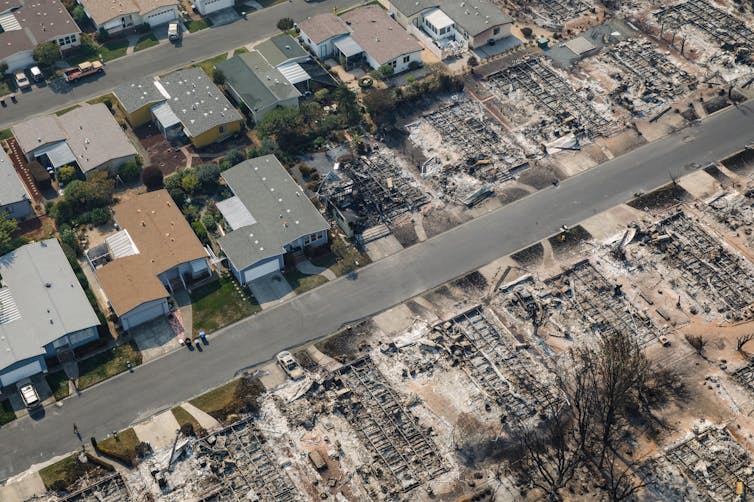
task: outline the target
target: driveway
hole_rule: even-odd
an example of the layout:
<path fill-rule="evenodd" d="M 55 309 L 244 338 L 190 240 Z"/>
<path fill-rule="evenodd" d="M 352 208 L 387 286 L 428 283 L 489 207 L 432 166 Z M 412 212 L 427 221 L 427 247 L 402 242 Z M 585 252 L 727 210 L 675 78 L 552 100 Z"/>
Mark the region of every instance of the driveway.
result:
<path fill-rule="evenodd" d="M 249 288 L 262 309 L 266 309 L 274 306 L 288 299 L 295 297 L 295 293 L 288 282 L 280 272 L 275 272 L 254 280 L 249 284 Z"/>

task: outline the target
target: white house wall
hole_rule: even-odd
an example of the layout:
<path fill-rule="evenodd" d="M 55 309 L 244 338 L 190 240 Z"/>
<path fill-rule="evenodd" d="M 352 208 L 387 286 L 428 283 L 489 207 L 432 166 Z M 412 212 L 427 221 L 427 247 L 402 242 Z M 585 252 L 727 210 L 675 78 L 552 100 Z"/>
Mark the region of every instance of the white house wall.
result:
<path fill-rule="evenodd" d="M 156 9 L 141 16 L 142 18 L 142 22 L 148 24 L 152 27 L 167 23 L 178 18 L 178 11 L 175 5 Z"/>
<path fill-rule="evenodd" d="M 6 64 L 8 64 L 8 69 L 7 73 L 12 73 L 20 69 L 24 69 L 33 65 L 36 64 L 33 58 L 33 51 L 21 51 L 14 54 L 5 59 Z"/>
<path fill-rule="evenodd" d="M 0 373 L 0 386 L 4 387 L 12 385 L 21 380 L 43 372 L 46 370 L 43 362 L 38 358 L 27 362 L 23 362 L 19 367 L 5 370 Z"/>
<path fill-rule="evenodd" d="M 403 55 L 395 59 L 394 72 L 396 74 L 400 73 L 409 69 L 409 66 L 413 60 L 421 64 L 421 51 L 417 51 L 412 53 Z M 369 65 L 374 69 L 378 69 L 381 65 L 370 55 L 366 52 L 366 59 Z M 392 66 L 393 60 L 384 64 Z M 404 62 L 404 58 L 408 58 L 408 60 Z"/>
<path fill-rule="evenodd" d="M 201 15 L 206 15 L 213 12 L 234 6 L 234 0 L 192 0 L 193 5 L 194 4 Z"/>
<path fill-rule="evenodd" d="M 124 330 L 128 330 L 159 317 L 169 313 L 169 307 L 166 297 L 148 302 L 142 304 L 128 312 L 120 316 L 121 325 Z"/>

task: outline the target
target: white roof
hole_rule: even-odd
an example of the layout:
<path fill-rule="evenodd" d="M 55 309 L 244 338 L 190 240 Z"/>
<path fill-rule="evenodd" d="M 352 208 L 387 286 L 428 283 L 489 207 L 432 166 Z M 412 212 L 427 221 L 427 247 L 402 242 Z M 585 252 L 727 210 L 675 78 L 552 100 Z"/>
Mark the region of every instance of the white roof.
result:
<path fill-rule="evenodd" d="M 139 253 L 139 251 L 126 229 L 124 229 L 109 236 L 104 240 L 113 259 L 121 258 L 134 255 Z"/>
<path fill-rule="evenodd" d="M 248 209 L 237 196 L 233 196 L 216 204 L 216 206 L 230 226 L 232 230 L 255 224 L 256 220 Z"/>
<path fill-rule="evenodd" d="M 439 8 L 435 8 L 426 15 L 424 17 L 427 22 L 439 30 L 443 28 L 450 27 L 455 24 L 453 20 L 448 16 Z"/>
<path fill-rule="evenodd" d="M 565 45 L 566 47 L 577 55 L 581 55 L 585 53 L 595 49 L 595 46 L 588 40 L 582 36 L 580 36 L 566 42 Z"/>
<path fill-rule="evenodd" d="M 180 123 L 181 123 L 179 119 L 167 102 L 163 102 L 151 107 L 151 110 L 157 121 L 161 124 L 164 129 L 167 129 Z"/>
<path fill-rule="evenodd" d="M 280 65 L 277 69 L 278 69 L 290 84 L 294 85 L 298 83 L 305 82 L 311 79 L 308 73 L 303 69 L 299 63 L 292 62 Z"/>

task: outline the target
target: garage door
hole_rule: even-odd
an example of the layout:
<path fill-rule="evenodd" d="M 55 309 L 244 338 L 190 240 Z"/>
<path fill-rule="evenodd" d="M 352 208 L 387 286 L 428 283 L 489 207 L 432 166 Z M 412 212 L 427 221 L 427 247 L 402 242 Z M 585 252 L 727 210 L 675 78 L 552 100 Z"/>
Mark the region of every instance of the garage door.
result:
<path fill-rule="evenodd" d="M 252 268 L 244 272 L 244 282 L 248 283 L 255 279 L 274 272 L 277 272 L 280 268 L 278 258 L 275 259 Z"/>
<path fill-rule="evenodd" d="M 11 371 L 3 374 L 0 377 L 0 383 L 3 386 L 9 386 L 25 378 L 41 373 L 43 370 L 40 360 L 34 360 L 33 362 Z"/>
<path fill-rule="evenodd" d="M 162 9 L 156 10 L 150 13 L 145 16 L 145 20 L 149 25 L 153 27 L 162 24 L 167 23 L 177 18 L 176 10 L 173 7 L 168 9 Z"/>
<path fill-rule="evenodd" d="M 122 329 L 127 330 L 154 319 L 162 315 L 166 314 L 168 310 L 167 301 L 163 299 L 161 301 L 145 304 L 129 312 L 121 317 Z"/>

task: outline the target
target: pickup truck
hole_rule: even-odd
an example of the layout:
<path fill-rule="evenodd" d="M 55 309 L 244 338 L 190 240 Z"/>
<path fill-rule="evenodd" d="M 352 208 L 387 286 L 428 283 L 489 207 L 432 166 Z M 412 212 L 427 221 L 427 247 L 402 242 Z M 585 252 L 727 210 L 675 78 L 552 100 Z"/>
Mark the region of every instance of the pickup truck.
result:
<path fill-rule="evenodd" d="M 15 74 L 15 79 L 17 87 L 22 91 L 31 88 L 31 84 L 25 73 L 22 71 Z"/>
<path fill-rule="evenodd" d="M 31 382 L 28 378 L 18 382 L 17 387 L 18 388 L 25 406 L 29 409 L 34 409 L 42 405 L 41 404 L 38 393 Z"/>
<path fill-rule="evenodd" d="M 304 371 L 298 363 L 288 351 L 282 351 L 277 356 L 278 363 L 288 376 L 293 380 L 298 380 L 304 377 Z"/>
<path fill-rule="evenodd" d="M 180 38 L 180 30 L 178 22 L 173 22 L 168 24 L 168 39 L 172 42 L 177 42 Z"/>
<path fill-rule="evenodd" d="M 83 62 L 76 67 L 70 68 L 64 71 L 64 74 L 66 81 L 71 82 L 78 79 L 101 72 L 104 72 L 104 65 L 98 61 L 92 61 L 90 62 Z"/>

